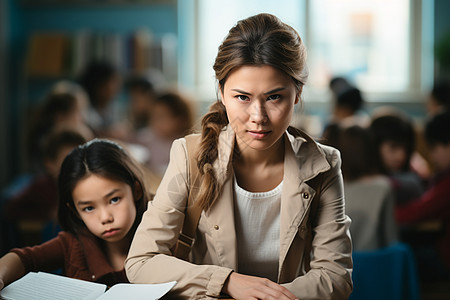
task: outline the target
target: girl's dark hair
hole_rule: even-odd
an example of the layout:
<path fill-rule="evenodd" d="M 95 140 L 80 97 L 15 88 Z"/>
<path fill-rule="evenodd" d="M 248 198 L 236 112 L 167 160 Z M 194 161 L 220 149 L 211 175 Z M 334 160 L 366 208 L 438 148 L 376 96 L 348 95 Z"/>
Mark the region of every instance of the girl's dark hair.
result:
<path fill-rule="evenodd" d="M 374 137 L 375 145 L 376 149 L 380 149 L 381 144 L 385 142 L 392 142 L 402 146 L 406 151 L 407 157 L 402 168 L 403 171 L 408 171 L 411 157 L 415 149 L 415 134 L 412 122 L 405 116 L 394 114 L 392 115 L 386 115 L 378 117 L 372 120 L 370 128 Z M 380 171 L 385 174 L 389 172 L 383 167 L 382 158 L 378 150 L 377 157 L 377 165 L 380 166 Z"/>
<path fill-rule="evenodd" d="M 450 110 L 450 80 L 446 79 L 447 78 L 444 78 L 440 79 L 435 82 L 431 91 L 431 95 L 436 102 L 440 105 L 446 110 Z"/>
<path fill-rule="evenodd" d="M 92 61 L 89 63 L 87 65 L 80 76 L 78 80 L 79 84 L 83 87 L 89 96 L 89 100 L 93 107 L 97 107 L 102 104 L 98 102 L 98 88 L 106 83 L 117 74 L 118 74 L 116 68 L 110 63 L 106 61 L 100 60 L 98 61 Z"/>
<path fill-rule="evenodd" d="M 375 174 L 375 169 L 373 157 L 376 155 L 376 151 L 373 145 L 373 139 L 369 129 L 356 125 L 353 126 L 342 128 L 339 134 L 339 141 L 337 147 L 341 152 L 342 158 L 342 169 L 344 180 L 348 181 L 352 181 L 367 175 Z"/>
<path fill-rule="evenodd" d="M 87 228 L 79 216 L 75 207 L 72 195 L 74 189 L 78 182 L 90 175 L 94 174 L 111 180 L 115 180 L 123 182 L 129 185 L 132 189 L 136 208 L 136 219 L 131 230 L 134 232 L 139 224 L 146 207 L 149 197 L 143 181 L 143 173 L 137 162 L 119 145 L 112 141 L 104 139 L 95 139 L 78 147 L 71 151 L 62 164 L 58 181 L 59 204 L 58 209 L 58 218 L 62 229 L 76 235 L 87 232 Z"/>
<path fill-rule="evenodd" d="M 225 39 L 219 47 L 217 56 L 213 67 L 219 88 L 222 92 L 229 75 L 235 70 L 243 66 L 256 66 L 267 65 L 278 69 L 291 77 L 297 91 L 300 94 L 307 77 L 305 70 L 306 54 L 306 49 L 298 33 L 290 26 L 280 21 L 277 17 L 270 14 L 262 13 L 239 21 L 229 32 Z M 219 101 L 212 105 L 208 113 L 203 117 L 202 122 L 201 142 L 197 160 L 199 171 L 203 177 L 197 200 L 200 206 L 206 211 L 218 197 L 220 188 L 212 165 L 219 155 L 217 147 L 219 135 L 224 126 L 228 124 L 225 106 Z"/>
<path fill-rule="evenodd" d="M 152 103 L 155 104 L 160 104 L 166 106 L 171 112 L 173 116 L 182 120 L 183 125 L 180 129 L 180 133 L 179 137 L 189 134 L 192 129 L 193 125 L 193 115 L 192 108 L 188 100 L 182 97 L 179 93 L 175 92 L 167 92 L 160 95 L 155 98 Z"/>
<path fill-rule="evenodd" d="M 450 112 L 446 111 L 438 114 L 433 117 L 426 123 L 425 130 L 425 137 L 427 141 L 430 146 L 434 146 L 438 144 L 446 145 L 450 145 Z"/>

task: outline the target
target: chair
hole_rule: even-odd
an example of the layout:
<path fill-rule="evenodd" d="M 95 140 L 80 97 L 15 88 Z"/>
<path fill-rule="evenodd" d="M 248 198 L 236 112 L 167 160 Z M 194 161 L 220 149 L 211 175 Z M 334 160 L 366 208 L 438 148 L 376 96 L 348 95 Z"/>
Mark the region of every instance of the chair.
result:
<path fill-rule="evenodd" d="M 403 243 L 398 243 L 382 249 L 374 251 L 362 251 L 353 253 L 353 274 L 352 274 L 354 289 L 349 299 L 352 300 L 369 300 L 373 299 L 400 300 L 417 300 L 420 298 L 419 287 L 419 281 L 417 273 L 417 269 L 414 256 L 409 246 Z"/>

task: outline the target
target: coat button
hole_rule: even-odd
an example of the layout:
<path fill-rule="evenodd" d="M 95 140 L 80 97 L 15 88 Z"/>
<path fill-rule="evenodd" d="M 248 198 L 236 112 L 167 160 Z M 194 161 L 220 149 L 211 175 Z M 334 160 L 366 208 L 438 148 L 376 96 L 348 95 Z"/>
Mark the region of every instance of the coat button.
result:
<path fill-rule="evenodd" d="M 92 276 L 93 281 L 96 277 L 95 275 L 92 275 Z"/>
<path fill-rule="evenodd" d="M 217 230 L 219 230 L 219 226 L 218 225 L 214 225 L 214 229 Z"/>
<path fill-rule="evenodd" d="M 308 198 L 309 200 L 309 194 L 306 192 L 303 193 L 303 198 L 307 200 Z"/>

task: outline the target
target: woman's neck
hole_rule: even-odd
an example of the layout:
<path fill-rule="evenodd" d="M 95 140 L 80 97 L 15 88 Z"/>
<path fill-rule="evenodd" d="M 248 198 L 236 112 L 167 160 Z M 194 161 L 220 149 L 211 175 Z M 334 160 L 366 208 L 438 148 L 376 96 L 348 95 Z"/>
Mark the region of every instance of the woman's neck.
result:
<path fill-rule="evenodd" d="M 245 167 L 249 168 L 268 167 L 272 165 L 276 165 L 284 161 L 284 139 L 282 136 L 276 143 L 269 148 L 264 150 L 256 150 L 249 147 L 241 148 L 238 145 L 238 143 L 236 143 L 237 150 L 233 159 L 233 162 Z"/>
<path fill-rule="evenodd" d="M 280 141 L 269 149 L 262 151 L 255 151 L 257 150 L 247 148 L 245 152 L 239 152 L 239 148 L 233 159 L 233 167 L 236 179 L 239 186 L 248 191 L 253 192 L 265 192 L 271 190 L 280 184 L 283 179 L 284 173 L 284 139 L 280 139 Z"/>

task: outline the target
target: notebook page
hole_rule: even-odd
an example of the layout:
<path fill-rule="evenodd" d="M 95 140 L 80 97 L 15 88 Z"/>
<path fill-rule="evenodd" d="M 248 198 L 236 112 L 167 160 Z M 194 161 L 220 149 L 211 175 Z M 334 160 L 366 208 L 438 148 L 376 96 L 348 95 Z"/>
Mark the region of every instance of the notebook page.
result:
<path fill-rule="evenodd" d="M 111 287 L 108 291 L 98 298 L 98 300 L 121 300 L 126 299 L 141 300 L 153 300 L 161 298 L 164 295 L 176 284 L 176 281 L 172 281 L 167 283 L 157 284 L 117 284 Z"/>
<path fill-rule="evenodd" d="M 31 272 L 20 279 L 12 283 L 3 289 L 0 293 L 1 299 L 14 300 L 39 300 L 74 299 L 94 300 L 104 293 L 106 289 L 106 285 L 79 280 L 43 272 L 35 273 L 36 272 Z"/>

